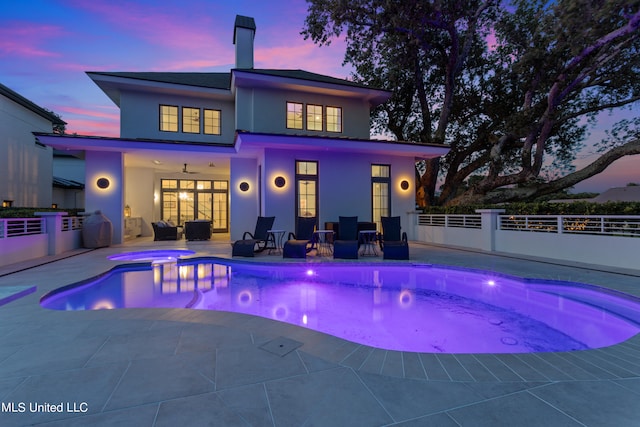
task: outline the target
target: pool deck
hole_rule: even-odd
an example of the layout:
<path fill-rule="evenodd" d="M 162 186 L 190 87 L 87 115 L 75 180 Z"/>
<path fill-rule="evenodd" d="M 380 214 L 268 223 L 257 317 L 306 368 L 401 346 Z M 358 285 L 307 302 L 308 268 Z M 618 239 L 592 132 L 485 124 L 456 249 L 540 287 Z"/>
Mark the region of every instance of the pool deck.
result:
<path fill-rule="evenodd" d="M 94 426 L 113 425 L 158 426 L 303 426 L 625 426 L 640 425 L 640 335 L 608 348 L 576 352 L 525 354 L 446 354 L 397 352 L 376 349 L 292 325 L 241 314 L 180 309 L 136 309 L 64 312 L 42 309 L 37 302 L 49 290 L 102 273 L 117 263 L 106 259 L 107 255 L 134 250 L 188 248 L 200 254 L 230 258 L 231 248 L 228 241 L 194 242 L 154 242 L 144 238 L 118 246 L 68 254 L 0 268 L 0 306 L 0 425 Z M 640 296 L 640 270 L 591 269 L 587 266 L 502 256 L 412 243 L 410 251 L 413 262 L 461 266 L 526 277 L 584 282 Z M 281 256 L 262 254 L 255 261 L 283 261 Z M 49 404 L 48 410 L 34 411 L 36 404 Z M 363 262 L 383 262 L 381 258 L 365 258 Z"/>

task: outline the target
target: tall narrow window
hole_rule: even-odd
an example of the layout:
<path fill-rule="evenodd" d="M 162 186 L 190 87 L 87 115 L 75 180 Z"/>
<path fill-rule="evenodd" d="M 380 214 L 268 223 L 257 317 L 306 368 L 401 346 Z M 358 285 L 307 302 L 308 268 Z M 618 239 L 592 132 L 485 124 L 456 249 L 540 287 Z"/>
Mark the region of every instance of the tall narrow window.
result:
<path fill-rule="evenodd" d="M 314 161 L 296 161 L 296 218 L 301 217 L 315 217 L 317 220 L 318 214 L 318 163 Z"/>
<path fill-rule="evenodd" d="M 327 132 L 342 132 L 342 108 L 337 107 L 326 106 L 326 112 Z"/>
<path fill-rule="evenodd" d="M 301 103 L 287 102 L 287 108 L 286 127 L 289 129 L 303 129 L 303 104 Z"/>
<path fill-rule="evenodd" d="M 307 130 L 322 131 L 323 127 L 323 107 L 320 105 L 316 105 L 308 104 L 306 107 L 307 113 L 307 117 L 306 121 L 307 125 Z"/>
<path fill-rule="evenodd" d="M 204 115 L 203 119 L 204 123 L 204 134 L 217 135 L 221 135 L 221 111 L 219 110 L 204 109 Z"/>
<path fill-rule="evenodd" d="M 390 165 L 379 165 L 373 164 L 371 167 L 372 193 L 372 221 L 376 223 L 378 230 L 381 230 L 381 222 L 380 218 L 384 216 L 390 216 L 391 207 L 390 192 Z"/>
<path fill-rule="evenodd" d="M 168 132 L 178 132 L 178 106 L 160 105 L 160 130 Z"/>
<path fill-rule="evenodd" d="M 182 107 L 182 114 L 183 132 L 188 133 L 200 133 L 200 109 L 196 108 L 186 107 Z"/>

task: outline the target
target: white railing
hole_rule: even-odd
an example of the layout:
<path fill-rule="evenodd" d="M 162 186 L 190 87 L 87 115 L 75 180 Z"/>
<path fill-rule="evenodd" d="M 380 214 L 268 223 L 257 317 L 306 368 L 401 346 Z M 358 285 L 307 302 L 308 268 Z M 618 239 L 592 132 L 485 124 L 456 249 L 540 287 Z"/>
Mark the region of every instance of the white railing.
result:
<path fill-rule="evenodd" d="M 589 215 L 579 216 L 575 215 L 569 216 L 536 216 L 514 215 L 500 215 L 498 218 L 498 230 L 509 230 L 535 232 L 547 232 L 569 234 L 606 235 L 610 236 L 631 237 L 640 237 L 640 216 L 601 216 Z"/>
<path fill-rule="evenodd" d="M 505 215 L 504 210 L 496 209 L 478 210 L 479 215 L 418 215 L 412 235 L 415 240 L 433 244 L 526 256 L 537 257 L 613 267 L 640 269 L 637 258 L 640 251 L 640 216 L 618 215 Z"/>
<path fill-rule="evenodd" d="M 0 238 L 5 238 L 47 233 L 46 232 L 46 228 L 44 218 L 4 218 L 0 220 Z"/>
<path fill-rule="evenodd" d="M 429 226 L 454 227 L 459 228 L 472 228 L 477 229 L 481 228 L 481 215 L 453 215 L 437 214 L 429 215 L 423 214 L 418 216 L 418 225 Z"/>
<path fill-rule="evenodd" d="M 83 221 L 84 217 L 63 217 L 62 220 L 62 231 L 81 230 L 83 225 Z"/>

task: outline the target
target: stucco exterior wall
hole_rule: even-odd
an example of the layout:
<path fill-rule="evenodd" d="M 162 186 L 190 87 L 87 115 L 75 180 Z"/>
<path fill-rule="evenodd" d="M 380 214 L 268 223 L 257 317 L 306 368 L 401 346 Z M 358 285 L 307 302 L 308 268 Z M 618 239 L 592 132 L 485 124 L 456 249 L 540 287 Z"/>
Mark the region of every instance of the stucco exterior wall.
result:
<path fill-rule="evenodd" d="M 239 88 L 236 93 L 236 103 L 243 106 L 238 108 L 238 129 L 256 132 L 318 136 L 345 137 L 368 139 L 370 135 L 369 120 L 369 104 L 359 99 L 280 89 L 260 88 Z M 306 131 L 306 123 L 303 130 L 286 128 L 286 106 L 287 102 L 303 103 L 305 109 L 307 104 L 338 107 L 342 107 L 342 117 L 343 129 L 341 133 L 321 131 Z"/>
<path fill-rule="evenodd" d="M 403 226 L 408 227 L 411 220 L 407 213 L 414 210 L 415 204 L 413 184 L 413 159 L 399 156 L 392 157 L 373 154 L 331 152 L 323 151 L 309 151 L 297 152 L 286 150 L 266 149 L 265 153 L 264 196 L 266 216 L 276 216 L 275 228 L 295 231 L 295 160 L 317 161 L 319 169 L 318 177 L 319 207 L 318 205 L 319 226 L 324 228 L 324 223 L 337 221 L 339 216 L 358 216 L 360 221 L 372 221 L 371 192 L 371 164 L 383 164 L 391 166 L 391 215 L 402 217 Z M 282 188 L 277 188 L 273 182 L 277 176 L 285 177 L 286 185 Z M 408 180 L 410 187 L 406 190 L 400 189 L 400 182 L 404 179 Z"/>
<path fill-rule="evenodd" d="M 0 96 L 0 159 L 0 168 L 2 175 L 0 182 L 0 200 L 13 200 L 13 206 L 20 207 L 49 207 L 52 201 L 52 148 L 35 144 L 35 138 L 32 132 L 52 132 L 52 123 L 46 119 L 3 96 Z"/>
<path fill-rule="evenodd" d="M 123 171 L 124 167 L 123 162 L 123 154 L 118 152 L 86 151 L 86 158 L 85 202 L 85 210 L 90 213 L 99 210 L 113 223 L 113 238 L 112 243 L 117 244 L 122 243 L 124 222 L 123 210 L 124 178 Z M 99 178 L 107 178 L 109 181 L 109 187 L 104 189 L 99 188 L 96 183 Z"/>
<path fill-rule="evenodd" d="M 134 92 L 123 92 L 121 96 L 121 125 L 120 136 L 124 138 L 137 138 L 202 142 L 221 143 L 229 143 L 233 142 L 236 127 L 235 118 L 235 108 L 232 100 L 221 99 L 214 96 L 203 93 L 201 97 L 191 96 L 182 96 L 165 93 L 161 94 Z M 201 133 L 182 133 L 182 107 L 204 108 L 221 110 L 221 135 L 213 135 Z M 179 107 L 179 115 L 178 132 L 170 132 L 160 131 L 160 105 L 170 105 Z"/>

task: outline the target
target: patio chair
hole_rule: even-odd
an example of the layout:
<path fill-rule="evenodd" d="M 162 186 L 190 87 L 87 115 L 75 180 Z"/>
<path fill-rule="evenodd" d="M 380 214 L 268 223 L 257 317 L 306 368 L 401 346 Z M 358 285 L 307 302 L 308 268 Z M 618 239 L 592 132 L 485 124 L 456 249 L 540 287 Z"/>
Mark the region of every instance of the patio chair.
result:
<path fill-rule="evenodd" d="M 267 245 L 270 240 L 270 236 L 268 232 L 272 227 L 276 217 L 263 217 L 259 216 L 257 220 L 254 232 L 252 233 L 248 231 L 244 232 L 242 240 L 236 241 L 233 245 L 232 256 L 253 256 L 253 252 L 261 252 L 267 248 Z"/>
<path fill-rule="evenodd" d="M 312 250 L 315 244 L 314 236 L 314 232 L 316 224 L 316 217 L 297 217 L 296 233 L 289 232 L 288 239 L 284 244 L 283 249 L 283 258 L 306 258 L 306 254 Z"/>
<path fill-rule="evenodd" d="M 358 235 L 358 216 L 345 217 L 341 216 L 339 218 L 339 233 L 334 243 L 333 257 L 341 259 L 357 259 L 359 246 Z"/>
<path fill-rule="evenodd" d="M 379 243 L 383 253 L 383 259 L 404 260 L 409 260 L 409 250 L 406 232 L 401 232 L 401 218 L 397 216 L 395 217 L 381 217 L 382 232 L 379 238 Z"/>
<path fill-rule="evenodd" d="M 165 221 L 159 221 L 157 222 L 152 222 L 152 226 L 154 233 L 154 241 L 180 240 L 182 238 L 182 234 L 180 229 L 172 223 Z"/>

